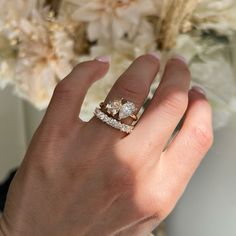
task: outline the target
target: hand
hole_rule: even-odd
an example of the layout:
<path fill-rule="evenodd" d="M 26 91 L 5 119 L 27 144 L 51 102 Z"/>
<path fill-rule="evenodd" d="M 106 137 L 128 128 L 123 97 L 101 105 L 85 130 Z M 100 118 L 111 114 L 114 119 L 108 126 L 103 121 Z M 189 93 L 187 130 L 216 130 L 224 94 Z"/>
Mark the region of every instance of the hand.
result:
<path fill-rule="evenodd" d="M 131 134 L 127 135 L 103 123 L 95 117 L 86 123 L 78 119 L 80 108 L 86 93 L 91 84 L 104 76 L 110 66 L 108 61 L 101 58 L 79 64 L 56 88 L 52 100 L 42 121 L 33 138 L 23 162 L 14 179 L 9 191 L 6 205 L 0 225 L 2 235 L 19 236 L 77 236 L 112 235 L 145 236 L 169 214 L 175 205 L 200 162 L 212 144 L 211 110 L 206 98 L 199 88 L 195 88 L 189 91 L 190 79 L 190 73 L 185 63 L 180 58 L 172 58 L 167 64 L 163 78 L 152 100 Z M 118 98 L 124 98 L 135 103 L 138 108 L 142 106 L 148 94 L 150 86 L 159 71 L 159 60 L 153 53 L 138 58 L 118 80 L 108 95 L 106 102 Z M 177 125 L 184 115 L 184 119 L 181 129 L 165 150 L 166 145 Z"/>

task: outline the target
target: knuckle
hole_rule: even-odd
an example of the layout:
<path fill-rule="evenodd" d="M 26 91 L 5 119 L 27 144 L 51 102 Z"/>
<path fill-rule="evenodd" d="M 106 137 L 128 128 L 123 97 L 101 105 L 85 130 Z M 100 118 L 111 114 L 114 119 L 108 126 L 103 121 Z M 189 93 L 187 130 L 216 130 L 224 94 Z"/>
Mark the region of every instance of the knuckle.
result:
<path fill-rule="evenodd" d="M 53 175 L 54 171 L 53 166 L 49 157 L 48 153 L 45 152 L 45 151 L 41 153 L 35 153 L 32 155 L 28 157 L 29 156 L 25 156 L 29 158 L 26 165 L 27 167 L 30 171 L 34 171 L 34 175 L 35 174 L 40 178 L 46 179 L 50 179 Z M 33 174 L 32 172 L 31 174 Z"/>
<path fill-rule="evenodd" d="M 58 120 L 61 122 L 63 122 L 63 126 L 58 126 L 58 123 L 55 123 L 53 116 L 47 116 L 47 113 L 43 120 L 44 123 L 40 130 L 40 142 L 44 143 L 46 145 L 43 147 L 47 148 L 47 143 L 50 144 L 55 143 L 64 142 L 68 141 L 69 136 L 71 139 L 74 135 L 74 138 L 78 133 L 81 127 L 79 123 L 75 121 L 67 122 L 65 122 L 63 118 L 59 115 Z M 61 103 L 63 102 L 61 101 L 57 101 Z M 53 113 L 56 110 L 54 109 Z"/>
<path fill-rule="evenodd" d="M 171 204 L 164 203 L 166 204 L 159 203 L 159 207 L 157 209 L 155 213 L 155 216 L 161 221 L 162 221 L 169 215 L 172 210 L 173 206 L 172 208 Z"/>
<path fill-rule="evenodd" d="M 70 85 L 67 79 L 66 79 L 64 80 L 63 80 L 59 83 L 56 85 L 54 92 L 54 99 L 63 100 L 61 101 L 67 100 L 71 98 L 72 90 Z"/>
<path fill-rule="evenodd" d="M 150 203 L 149 206 L 150 209 L 146 209 L 149 214 L 153 214 L 157 218 L 160 220 L 164 220 L 169 214 L 173 208 L 173 200 L 170 194 L 166 194 L 162 192 L 158 191 L 154 192 L 156 193 L 150 194 L 149 203 Z"/>
<path fill-rule="evenodd" d="M 34 136 L 32 141 L 37 143 L 37 148 L 29 155 L 30 161 L 33 166 L 33 169 L 37 169 L 38 173 L 42 176 L 46 177 L 53 176 L 56 170 L 55 167 L 55 163 L 59 161 L 63 156 L 67 149 L 69 144 L 69 140 L 77 137 L 78 130 L 74 127 L 70 128 L 71 129 L 64 130 L 53 128 L 48 127 L 46 130 L 40 131 Z M 68 162 L 67 164 L 63 166 L 64 169 L 70 166 Z M 72 168 L 68 173 L 71 173 Z"/>
<path fill-rule="evenodd" d="M 165 88 L 162 94 L 162 99 L 163 107 L 167 113 L 168 113 L 175 116 L 178 115 L 178 116 L 183 114 L 187 108 L 188 102 L 188 97 L 186 93 L 174 87 Z"/>
<path fill-rule="evenodd" d="M 197 127 L 192 127 L 191 131 L 190 139 L 193 140 L 194 144 L 196 149 L 201 152 L 205 152 L 205 151 L 209 150 L 213 143 L 213 133 L 211 129 L 212 128 L 200 126 L 195 126 Z"/>
<path fill-rule="evenodd" d="M 126 98 L 131 98 L 138 102 L 136 103 L 142 102 L 144 94 L 146 94 L 149 92 L 149 88 L 147 84 L 143 83 L 138 83 L 132 80 L 127 78 L 126 81 L 120 82 L 122 83 L 117 84 L 117 86 L 116 90 Z"/>

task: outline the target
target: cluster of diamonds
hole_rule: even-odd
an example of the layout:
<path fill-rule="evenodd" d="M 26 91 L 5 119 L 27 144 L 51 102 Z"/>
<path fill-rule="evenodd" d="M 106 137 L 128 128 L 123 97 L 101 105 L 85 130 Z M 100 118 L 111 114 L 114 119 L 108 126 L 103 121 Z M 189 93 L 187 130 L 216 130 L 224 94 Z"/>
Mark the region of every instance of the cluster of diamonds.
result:
<path fill-rule="evenodd" d="M 128 134 L 130 134 L 134 128 L 134 126 L 130 126 L 130 125 L 123 124 L 115 119 L 114 119 L 110 117 L 106 114 L 99 109 L 101 108 L 96 108 L 94 113 L 97 118 L 108 125 L 112 127 Z"/>
<path fill-rule="evenodd" d="M 135 104 L 129 101 L 125 101 L 124 99 L 116 99 L 116 100 L 109 102 L 106 106 L 107 113 L 113 115 L 111 116 L 115 116 L 117 113 L 118 115 L 119 120 L 127 118 L 136 111 L 136 109 Z"/>

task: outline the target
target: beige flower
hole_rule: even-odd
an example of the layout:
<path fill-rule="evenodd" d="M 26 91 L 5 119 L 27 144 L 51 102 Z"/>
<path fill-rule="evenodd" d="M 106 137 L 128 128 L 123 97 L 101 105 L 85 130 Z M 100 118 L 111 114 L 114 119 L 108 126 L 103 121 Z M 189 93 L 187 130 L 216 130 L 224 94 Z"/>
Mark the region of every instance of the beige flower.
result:
<path fill-rule="evenodd" d="M 4 35 L 0 33 L 0 88 L 5 88 L 7 84 L 13 83 L 13 80 L 12 79 L 14 75 L 14 69 L 13 69 L 15 65 L 15 53 L 8 39 Z"/>
<path fill-rule="evenodd" d="M 227 123 L 233 112 L 236 112 L 236 83 L 235 74 L 233 70 L 233 65 L 234 61 L 230 60 L 233 56 L 230 44 L 221 42 L 211 38 L 205 39 L 188 35 L 181 35 L 178 39 L 176 48 L 174 50 L 175 53 L 180 53 L 185 56 L 190 65 L 190 69 L 192 73 L 192 85 L 197 85 L 204 88 L 207 94 L 209 100 L 213 108 L 213 114 L 214 128 L 216 129 L 222 127 Z M 236 53 L 235 58 L 236 60 Z"/>
<path fill-rule="evenodd" d="M 96 40 L 102 37 L 107 38 L 114 40 L 120 38 L 124 36 L 124 34 L 128 34 L 131 28 L 138 25 L 140 21 L 144 16 L 153 15 L 158 15 L 158 11 L 154 2 L 154 0 L 120 0 L 116 1 L 112 0 L 94 0 L 90 1 L 84 0 L 67 0 L 63 2 L 65 7 L 66 4 L 74 4 L 75 12 L 74 10 L 73 16 L 76 20 L 86 22 L 88 23 L 88 36 L 91 41 Z"/>
<path fill-rule="evenodd" d="M 223 35 L 227 35 L 232 34 L 235 30 L 236 32 L 236 1 L 234 0 L 201 0 L 196 9 L 191 19 L 193 26 L 198 28 L 199 29 L 208 31 L 209 30 L 214 30 L 219 33 Z"/>
<path fill-rule="evenodd" d="M 56 84 L 70 72 L 72 68 L 72 62 L 74 59 L 74 43 L 68 31 L 67 26 L 70 26 L 70 22 L 67 22 L 67 19 L 57 20 L 50 16 L 49 11 L 44 8 L 38 8 L 33 4 L 28 4 L 34 7 L 28 13 L 21 16 L 23 4 L 17 8 L 17 3 L 14 8 L 10 9 L 7 15 L 1 18 L 1 22 L 5 20 L 5 26 L 2 31 L 6 38 L 8 38 L 14 49 L 16 54 L 14 64 L 12 67 L 14 74 L 11 78 L 12 82 L 16 85 L 15 88 L 17 92 L 20 96 L 29 100 L 39 108 L 46 108 Z M 2 70 L 8 68 L 5 60 L 5 66 Z M 10 0 L 11 3 L 16 1 Z M 35 1 L 27 1 L 32 3 Z"/>

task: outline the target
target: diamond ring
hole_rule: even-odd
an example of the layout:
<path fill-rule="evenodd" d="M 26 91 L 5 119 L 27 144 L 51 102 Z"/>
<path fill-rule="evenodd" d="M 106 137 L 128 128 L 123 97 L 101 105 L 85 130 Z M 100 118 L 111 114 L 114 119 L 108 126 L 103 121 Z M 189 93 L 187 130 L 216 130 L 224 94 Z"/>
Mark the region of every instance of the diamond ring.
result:
<path fill-rule="evenodd" d="M 134 121 L 137 121 L 137 116 L 133 113 L 138 110 L 137 109 L 135 106 L 135 104 L 122 98 L 120 99 L 116 99 L 107 103 L 107 104 L 103 102 L 100 105 L 101 110 L 105 111 L 106 114 L 120 121 L 121 120 L 131 117 Z"/>
<path fill-rule="evenodd" d="M 137 111 L 135 104 L 122 98 L 120 99 L 116 99 L 107 103 L 104 102 L 100 104 L 100 108 L 96 108 L 94 113 L 97 118 L 108 125 L 112 127 L 128 134 L 130 134 L 134 128 L 134 125 L 130 125 L 122 123 L 121 120 L 123 120 L 129 117 L 130 117 L 134 120 L 132 121 L 137 121 L 137 116 L 133 113 Z"/>
<path fill-rule="evenodd" d="M 96 108 L 94 113 L 97 118 L 108 125 L 112 127 L 128 134 L 130 134 L 134 128 L 134 126 L 130 125 L 128 125 L 124 124 L 119 121 L 118 121 L 115 119 L 110 117 L 102 111 L 101 110 L 100 108 Z"/>

